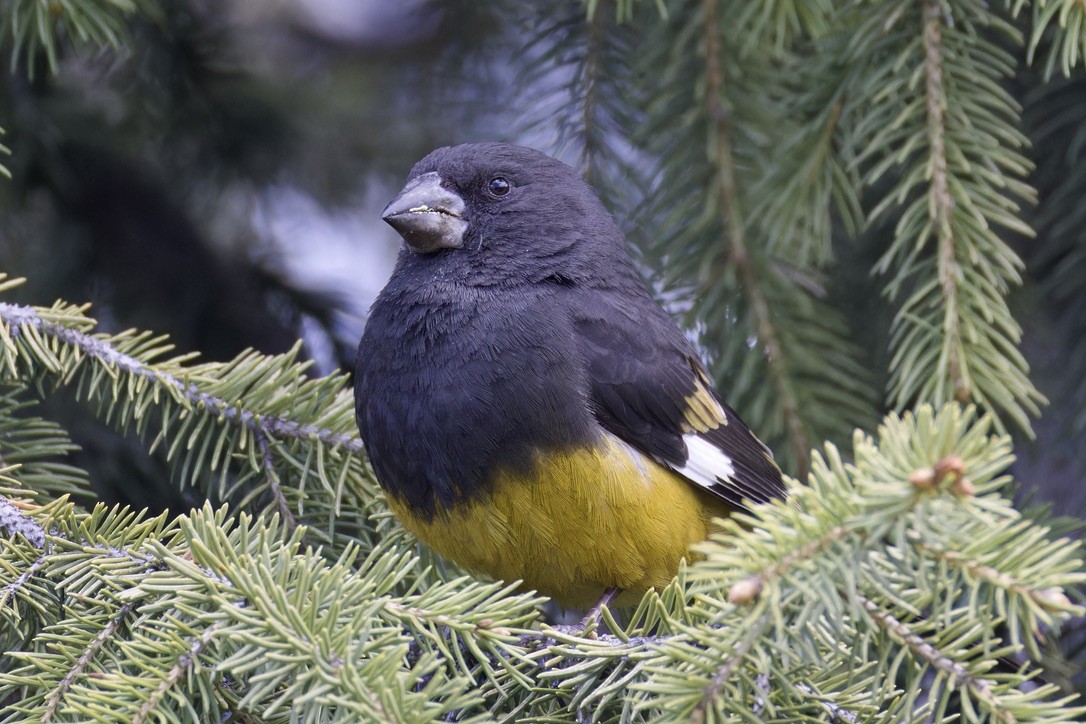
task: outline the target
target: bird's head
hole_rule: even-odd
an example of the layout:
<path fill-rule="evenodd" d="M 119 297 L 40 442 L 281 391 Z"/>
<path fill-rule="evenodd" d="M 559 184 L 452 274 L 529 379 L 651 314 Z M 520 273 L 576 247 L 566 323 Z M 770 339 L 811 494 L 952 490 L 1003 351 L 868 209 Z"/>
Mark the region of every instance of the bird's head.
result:
<path fill-rule="evenodd" d="M 518 270 L 529 276 L 568 267 L 573 274 L 591 258 L 625 256 L 624 238 L 591 187 L 571 167 L 531 148 L 499 143 L 481 143 L 438 148 L 414 165 L 403 191 L 387 205 L 381 217 L 400 234 L 411 253 L 450 261 L 458 256 L 489 259 L 491 267 L 509 271 Z"/>

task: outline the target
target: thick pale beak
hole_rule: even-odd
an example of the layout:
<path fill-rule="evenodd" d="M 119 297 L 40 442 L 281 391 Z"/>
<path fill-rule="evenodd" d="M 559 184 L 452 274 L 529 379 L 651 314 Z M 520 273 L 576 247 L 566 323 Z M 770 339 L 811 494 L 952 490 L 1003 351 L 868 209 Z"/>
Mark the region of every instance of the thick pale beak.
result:
<path fill-rule="evenodd" d="M 412 250 L 425 254 L 444 249 L 460 248 L 468 223 L 461 216 L 465 208 L 464 200 L 457 194 L 443 187 L 441 178 L 435 171 L 418 176 L 409 182 L 396 198 L 389 203 L 382 213 L 382 219 L 395 229 Z"/>

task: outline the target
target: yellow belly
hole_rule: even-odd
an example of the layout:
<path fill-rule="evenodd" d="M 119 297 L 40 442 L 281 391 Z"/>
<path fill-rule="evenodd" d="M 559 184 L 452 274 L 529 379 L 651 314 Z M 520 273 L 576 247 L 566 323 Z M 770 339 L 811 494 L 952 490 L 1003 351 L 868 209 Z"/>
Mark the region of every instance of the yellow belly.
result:
<path fill-rule="evenodd" d="M 430 521 L 419 517 L 390 495 L 390 505 L 405 527 L 445 557 L 465 567 L 504 580 L 523 580 L 525 586 L 546 594 L 568 608 L 590 607 L 609 586 L 629 591 L 620 602 L 629 603 L 650 587 L 665 586 L 675 574 L 690 545 L 708 537 L 711 517 L 728 515 L 728 506 L 715 497 L 610 436 L 599 448 L 540 455 L 530 480 L 504 471 L 497 475 L 486 497 L 437 512 Z"/>

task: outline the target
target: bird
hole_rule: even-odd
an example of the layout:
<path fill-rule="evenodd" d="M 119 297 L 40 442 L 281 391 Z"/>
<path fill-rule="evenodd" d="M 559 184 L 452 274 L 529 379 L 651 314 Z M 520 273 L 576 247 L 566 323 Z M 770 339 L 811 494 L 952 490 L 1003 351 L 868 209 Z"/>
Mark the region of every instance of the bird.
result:
<path fill-rule="evenodd" d="M 403 189 L 385 208 L 381 218 L 397 231 L 403 242 L 391 277 L 372 305 L 358 349 L 355 373 L 356 421 L 373 471 L 401 525 L 442 556 L 467 569 L 537 591 L 569 609 L 584 609 L 595 603 L 633 604 L 648 589 L 667 586 L 694 545 L 710 536 L 714 520 L 787 495 L 772 453 L 718 394 L 695 346 L 654 298 L 631 258 L 624 234 L 592 188 L 572 167 L 539 151 L 516 145 L 492 142 L 437 148 L 415 164 Z"/>

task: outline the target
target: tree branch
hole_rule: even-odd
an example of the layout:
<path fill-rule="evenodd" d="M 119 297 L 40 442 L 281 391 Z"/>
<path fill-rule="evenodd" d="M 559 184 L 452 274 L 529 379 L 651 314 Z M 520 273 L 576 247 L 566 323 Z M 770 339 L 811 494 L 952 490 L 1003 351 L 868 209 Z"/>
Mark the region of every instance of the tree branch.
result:
<path fill-rule="evenodd" d="M 233 402 L 202 392 L 197 386 L 167 372 L 155 369 L 136 358 L 119 351 L 103 339 L 43 319 L 36 310 L 28 306 L 0 303 L 0 318 L 10 329 L 13 336 L 17 336 L 21 327 L 32 327 L 44 335 L 76 348 L 83 354 L 105 365 L 117 368 L 177 393 L 195 407 L 205 409 L 209 414 L 226 420 L 236 426 L 248 428 L 255 435 L 260 432 L 271 438 L 316 439 L 330 447 L 341 447 L 352 453 L 360 453 L 364 450 L 361 439 L 283 417 L 261 415 L 259 411 L 247 409 Z"/>
<path fill-rule="evenodd" d="M 699 723 L 704 721 L 712 705 L 720 695 L 724 686 L 731 677 L 735 670 L 742 662 L 764 630 L 768 617 L 763 616 L 756 624 L 751 626 L 732 653 L 716 671 L 697 706 L 691 714 L 691 720 Z"/>
<path fill-rule="evenodd" d="M 777 579 L 798 563 L 810 559 L 834 543 L 853 533 L 867 534 L 856 525 L 850 526 L 841 525 L 834 528 L 818 539 L 809 542 L 797 549 L 786 554 L 775 564 L 733 584 L 729 592 L 729 600 L 733 603 L 747 603 L 757 598 L 766 583 Z"/>
<path fill-rule="evenodd" d="M 36 549 L 47 550 L 46 530 L 37 521 L 23 513 L 18 503 L 4 496 L 0 496 L 0 528 L 11 534 L 17 534 L 27 539 Z"/>
<path fill-rule="evenodd" d="M 47 701 L 41 720 L 43 724 L 51 720 L 67 692 L 75 682 L 77 677 L 85 670 L 98 651 L 113 634 L 118 630 L 125 620 L 136 608 L 136 602 L 130 602 L 121 606 L 113 617 L 100 631 L 53 691 Z"/>
<path fill-rule="evenodd" d="M 214 634 L 224 625 L 221 621 L 212 624 L 197 636 L 191 637 L 189 648 L 179 657 L 177 662 L 144 703 L 132 720 L 132 724 L 142 724 L 151 714 L 153 710 L 171 688 L 199 663 L 199 656 L 210 644 Z"/>
<path fill-rule="evenodd" d="M 963 355 L 958 290 L 960 271 L 955 252 L 955 241 L 952 228 L 954 204 L 949 192 L 947 155 L 945 145 L 944 92 L 942 66 L 942 42 L 940 29 L 942 10 L 938 0 L 923 0 L 924 16 L 923 42 L 928 139 L 931 157 L 930 162 L 929 211 L 932 233 L 937 239 L 938 248 L 937 259 L 938 277 L 944 301 L 943 348 L 954 399 L 967 403 L 971 396 Z"/>
<path fill-rule="evenodd" d="M 1015 722 L 1015 717 L 1002 708 L 1001 704 L 992 692 L 989 683 L 985 680 L 972 676 L 964 667 L 918 635 L 912 632 L 907 625 L 879 607 L 876 603 L 856 593 L 861 605 L 873 621 L 883 630 L 889 633 L 906 645 L 914 654 L 947 676 L 955 688 L 966 688 L 987 705 L 995 719 L 1010 723 Z"/>
<path fill-rule="evenodd" d="M 721 101 L 725 88 L 725 76 L 720 57 L 720 32 L 717 17 L 717 0 L 703 0 L 704 13 L 706 78 L 706 111 L 713 135 L 710 145 L 717 155 L 713 161 L 718 173 L 720 209 L 727 229 L 730 258 L 736 269 L 755 321 L 756 333 L 762 344 L 769 371 L 783 414 L 788 438 L 797 466 L 796 477 L 805 478 L 808 466 L 809 437 L 799 410 L 799 404 L 789 381 L 788 365 L 754 261 L 749 254 L 734 173 L 734 162 L 731 125 L 728 112 Z"/>
<path fill-rule="evenodd" d="M 600 57 L 604 51 L 603 18 L 604 14 L 600 6 L 602 2 L 589 14 L 586 22 L 588 31 L 582 72 L 583 96 L 581 111 L 582 138 L 581 161 L 583 167 L 582 176 L 590 183 L 597 183 L 596 151 L 591 129 L 595 126 L 598 98 L 598 86 L 601 80 L 602 66 Z"/>
<path fill-rule="evenodd" d="M 0 592 L 0 606 L 6 605 L 28 581 L 34 577 L 45 565 L 47 561 L 48 554 L 43 552 L 33 563 L 11 583 L 4 587 Z M 5 501 L 0 500 L 1 506 Z"/>
<path fill-rule="evenodd" d="M 279 512 L 288 531 L 293 531 L 297 526 L 297 521 L 282 490 L 273 457 L 273 452 L 267 436 L 261 429 L 254 430 L 254 437 L 259 448 L 269 489 Z"/>
<path fill-rule="evenodd" d="M 950 566 L 958 569 L 1014 594 L 1026 597 L 1042 608 L 1048 611 L 1065 610 L 1072 605 L 1069 598 L 1059 589 L 1038 589 L 1027 584 L 1013 576 L 981 562 L 970 558 L 961 552 L 934 546 L 922 540 L 919 533 L 910 530 L 906 536 L 912 544 L 925 553 L 945 562 Z"/>

